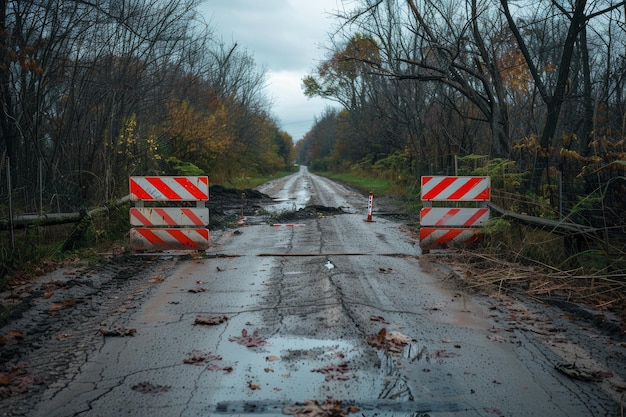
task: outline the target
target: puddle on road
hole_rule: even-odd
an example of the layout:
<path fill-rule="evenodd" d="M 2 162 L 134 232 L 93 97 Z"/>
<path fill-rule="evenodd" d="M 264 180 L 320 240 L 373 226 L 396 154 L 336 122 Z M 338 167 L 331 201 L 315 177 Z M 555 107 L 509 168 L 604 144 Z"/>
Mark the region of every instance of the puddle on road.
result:
<path fill-rule="evenodd" d="M 232 342 L 222 353 L 223 363 L 232 365 L 235 371 L 224 377 L 223 389 L 213 394 L 211 410 L 217 414 L 279 414 L 285 405 L 302 404 L 306 401 L 316 400 L 321 402 L 329 398 L 342 400 L 344 407 L 352 405 L 367 413 L 375 412 L 378 416 L 391 415 L 411 415 L 417 411 L 457 411 L 462 408 L 453 400 L 439 403 L 423 402 L 412 393 L 400 371 L 409 362 L 417 360 L 417 346 L 409 345 L 400 357 L 393 358 L 369 347 L 359 346 L 348 341 L 289 337 L 271 337 L 266 340 L 268 345 L 250 349 Z M 227 387 L 228 383 L 240 385 Z"/>
<path fill-rule="evenodd" d="M 248 348 L 232 342 L 220 353 L 224 364 L 233 364 L 234 374 L 244 372 L 244 376 L 239 375 L 237 379 L 245 381 L 258 389 L 249 389 L 245 393 L 252 398 L 279 399 L 285 401 L 296 399 L 326 398 L 328 394 L 328 385 L 324 388 L 324 382 L 341 385 L 349 385 L 356 373 L 348 368 L 347 372 L 342 373 L 342 365 L 350 362 L 362 356 L 362 352 L 351 343 L 339 340 L 321 340 L 306 338 L 271 337 L 266 340 L 267 344 L 261 347 Z M 225 393 L 221 401 L 241 399 L 241 393 L 233 392 L 232 394 Z M 317 369 L 326 370 L 323 372 L 313 372 Z"/>
<path fill-rule="evenodd" d="M 268 204 L 263 207 L 265 211 L 272 213 L 294 212 L 306 207 L 306 202 L 296 198 L 288 198 L 284 199 L 277 198 L 273 199 L 273 204 Z"/>

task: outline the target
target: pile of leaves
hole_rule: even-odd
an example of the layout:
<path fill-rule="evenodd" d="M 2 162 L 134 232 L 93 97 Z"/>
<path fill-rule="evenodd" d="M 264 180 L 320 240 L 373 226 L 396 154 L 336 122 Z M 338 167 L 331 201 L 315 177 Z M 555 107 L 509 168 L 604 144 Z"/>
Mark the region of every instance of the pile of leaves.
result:
<path fill-rule="evenodd" d="M 617 271 L 608 275 L 606 271 L 590 274 L 579 269 L 571 270 L 562 270 L 542 264 L 534 263 L 525 264 L 503 261 L 500 256 L 468 250 L 466 250 L 438 255 L 427 255 L 425 260 L 429 258 L 439 263 L 444 263 L 453 269 L 452 276 L 458 277 L 465 288 L 486 291 L 494 291 L 505 294 L 524 293 L 544 300 L 561 299 L 590 306 L 599 310 L 611 311 L 620 316 L 623 328 L 626 328 L 626 282 L 623 278 L 623 272 Z"/>
<path fill-rule="evenodd" d="M 0 399 L 9 397 L 18 394 L 22 394 L 28 392 L 31 386 L 36 385 L 41 385 L 45 382 L 46 378 L 41 376 L 32 375 L 22 366 L 15 366 L 6 373 L 0 373 Z"/>

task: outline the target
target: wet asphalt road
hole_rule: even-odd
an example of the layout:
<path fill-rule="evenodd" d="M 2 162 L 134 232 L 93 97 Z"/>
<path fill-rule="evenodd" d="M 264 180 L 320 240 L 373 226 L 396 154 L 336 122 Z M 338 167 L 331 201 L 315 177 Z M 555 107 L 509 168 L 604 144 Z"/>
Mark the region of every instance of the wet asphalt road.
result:
<path fill-rule="evenodd" d="M 510 300 L 471 296 L 453 287 L 444 268 L 420 259 L 419 244 L 396 223 L 377 216 L 375 200 L 373 222 L 366 222 L 368 198 L 307 172 L 304 167 L 299 174 L 266 185 L 260 190 L 278 199 L 276 209 L 281 210 L 312 204 L 343 208 L 346 214 L 304 220 L 298 223 L 272 225 L 251 220 L 240 228 L 212 234 L 208 257 L 179 262 L 155 275 L 151 290 L 120 326 L 137 331 L 132 337 L 105 337 L 95 351 L 84 352 L 74 376 L 46 389 L 31 416 L 168 416 L 279 415 L 288 412 L 311 416 L 340 415 L 337 410 L 357 416 L 619 416 L 620 411 L 615 393 L 600 384 L 571 379 L 554 369 L 568 353 L 556 340 L 558 331 L 546 312 Z M 314 402 L 336 408 L 335 413 L 322 414 Z M 594 360 L 586 351 L 575 352 L 579 362 Z M 215 323 L 196 324 L 199 319 Z"/>

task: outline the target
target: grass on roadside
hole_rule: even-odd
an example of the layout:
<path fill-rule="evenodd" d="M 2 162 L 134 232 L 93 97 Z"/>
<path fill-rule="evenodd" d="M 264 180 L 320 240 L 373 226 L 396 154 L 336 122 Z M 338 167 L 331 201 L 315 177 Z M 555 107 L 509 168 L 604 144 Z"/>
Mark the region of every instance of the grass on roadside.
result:
<path fill-rule="evenodd" d="M 353 175 L 349 173 L 343 173 L 319 172 L 317 175 L 323 176 L 351 186 L 364 193 L 372 192 L 375 196 L 382 197 L 386 197 L 393 194 L 394 186 L 390 180 L 380 179 L 371 179 Z"/>
<path fill-rule="evenodd" d="M 267 182 L 290 175 L 297 171 L 297 168 L 292 171 L 282 171 L 269 175 L 258 177 L 241 177 L 235 178 L 230 181 L 226 184 L 222 184 L 222 185 L 239 189 L 253 189 Z"/>

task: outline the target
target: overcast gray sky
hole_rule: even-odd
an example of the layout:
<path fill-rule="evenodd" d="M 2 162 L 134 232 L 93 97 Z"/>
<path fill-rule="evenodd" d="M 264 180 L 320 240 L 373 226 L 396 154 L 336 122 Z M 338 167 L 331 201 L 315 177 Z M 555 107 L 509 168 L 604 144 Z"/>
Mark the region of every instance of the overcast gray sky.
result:
<path fill-rule="evenodd" d="M 312 127 L 314 116 L 318 116 L 329 106 L 333 106 L 332 102 L 316 98 L 309 99 L 304 96 L 301 86 L 303 77 L 311 72 L 326 55 L 326 51 L 323 46 L 328 44 L 328 33 L 335 22 L 330 15 L 340 6 L 339 0 L 206 0 L 199 8 L 205 19 L 215 27 L 217 33 L 227 43 L 236 42 L 253 56 L 258 66 L 266 68 L 268 77 L 267 94 L 274 102 L 272 113 L 279 119 L 282 129 L 290 134 L 296 142 Z"/>

